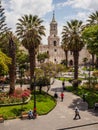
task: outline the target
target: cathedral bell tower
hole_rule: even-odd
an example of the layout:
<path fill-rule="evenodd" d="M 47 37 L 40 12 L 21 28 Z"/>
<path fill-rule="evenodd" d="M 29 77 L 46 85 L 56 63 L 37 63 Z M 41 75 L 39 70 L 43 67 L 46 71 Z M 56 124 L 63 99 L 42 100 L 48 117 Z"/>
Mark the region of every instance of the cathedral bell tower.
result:
<path fill-rule="evenodd" d="M 50 24 L 50 36 L 56 36 L 57 34 L 57 22 L 55 20 L 55 15 L 53 11 L 53 16 L 52 20 Z"/>
<path fill-rule="evenodd" d="M 59 37 L 57 36 L 58 34 L 57 23 L 55 19 L 55 14 L 53 10 L 53 15 L 52 20 L 50 24 L 50 36 L 48 38 L 48 45 L 50 45 L 54 46 L 54 43 L 56 46 L 59 45 Z"/>
<path fill-rule="evenodd" d="M 50 25 L 50 35 L 48 37 L 48 42 L 49 54 L 51 58 L 50 61 L 54 62 L 52 63 L 57 63 L 58 62 L 57 58 L 58 60 L 57 56 L 58 58 L 58 53 L 59 49 L 58 51 L 59 43 L 60 39 L 58 35 L 57 23 L 55 19 L 55 13 L 53 12 L 52 22 L 51 20 Z"/>

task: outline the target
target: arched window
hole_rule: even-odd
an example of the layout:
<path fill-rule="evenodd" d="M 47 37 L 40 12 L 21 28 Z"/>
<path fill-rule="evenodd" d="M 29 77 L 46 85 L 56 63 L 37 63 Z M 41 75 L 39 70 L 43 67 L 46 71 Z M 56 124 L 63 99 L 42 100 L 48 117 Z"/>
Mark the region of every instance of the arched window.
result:
<path fill-rule="evenodd" d="M 54 59 L 55 62 L 58 60 Z"/>
<path fill-rule="evenodd" d="M 49 51 L 47 51 L 47 54 L 49 54 Z"/>
<path fill-rule="evenodd" d="M 56 46 L 56 41 L 52 42 L 54 43 L 54 46 Z"/>
<path fill-rule="evenodd" d="M 54 49 L 55 53 L 57 50 L 58 49 Z"/>

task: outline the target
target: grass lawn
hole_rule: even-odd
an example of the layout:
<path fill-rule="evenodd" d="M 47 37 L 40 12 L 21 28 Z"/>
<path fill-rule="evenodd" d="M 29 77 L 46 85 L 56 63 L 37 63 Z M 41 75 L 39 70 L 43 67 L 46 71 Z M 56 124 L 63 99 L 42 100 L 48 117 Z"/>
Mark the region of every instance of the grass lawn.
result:
<path fill-rule="evenodd" d="M 21 116 L 21 111 L 25 111 L 27 112 L 31 109 L 33 109 L 34 102 L 33 101 L 33 93 L 31 99 L 27 104 L 21 105 L 10 106 L 0 107 L 0 115 L 1 113 L 4 117 L 4 119 L 16 118 Z M 53 97 L 52 97 L 49 95 L 43 92 L 41 93 L 43 94 L 39 94 L 37 91 L 36 96 L 36 106 L 38 115 L 46 114 L 54 108 L 56 104 L 56 102 Z"/>

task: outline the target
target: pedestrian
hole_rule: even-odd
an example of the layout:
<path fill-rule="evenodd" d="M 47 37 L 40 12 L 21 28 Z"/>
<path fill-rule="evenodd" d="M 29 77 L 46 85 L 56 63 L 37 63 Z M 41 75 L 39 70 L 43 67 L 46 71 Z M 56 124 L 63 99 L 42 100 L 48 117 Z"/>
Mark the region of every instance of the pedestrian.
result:
<path fill-rule="evenodd" d="M 63 101 L 64 97 L 64 93 L 62 91 L 60 97 L 61 95 L 61 101 Z"/>
<path fill-rule="evenodd" d="M 54 94 L 54 98 L 57 99 L 58 97 L 58 95 L 56 91 Z"/>
<path fill-rule="evenodd" d="M 63 92 L 65 89 L 65 82 L 63 80 L 62 84 Z"/>
<path fill-rule="evenodd" d="M 79 112 L 79 108 L 77 107 L 75 107 L 75 117 L 72 119 L 76 120 L 78 116 L 79 119 L 81 119 Z"/>

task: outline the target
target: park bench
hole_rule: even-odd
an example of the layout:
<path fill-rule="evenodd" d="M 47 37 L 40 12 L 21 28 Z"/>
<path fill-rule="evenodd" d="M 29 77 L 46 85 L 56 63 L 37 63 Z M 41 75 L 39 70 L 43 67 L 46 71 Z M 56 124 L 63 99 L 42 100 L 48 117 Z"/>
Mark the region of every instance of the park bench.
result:
<path fill-rule="evenodd" d="M 28 119 L 28 113 L 26 112 L 22 112 L 21 115 L 21 119 Z"/>
<path fill-rule="evenodd" d="M 0 115 L 0 123 L 3 123 L 4 121 L 3 115 Z"/>
<path fill-rule="evenodd" d="M 94 106 L 94 110 L 97 110 L 98 108 L 98 103 L 95 103 Z"/>

